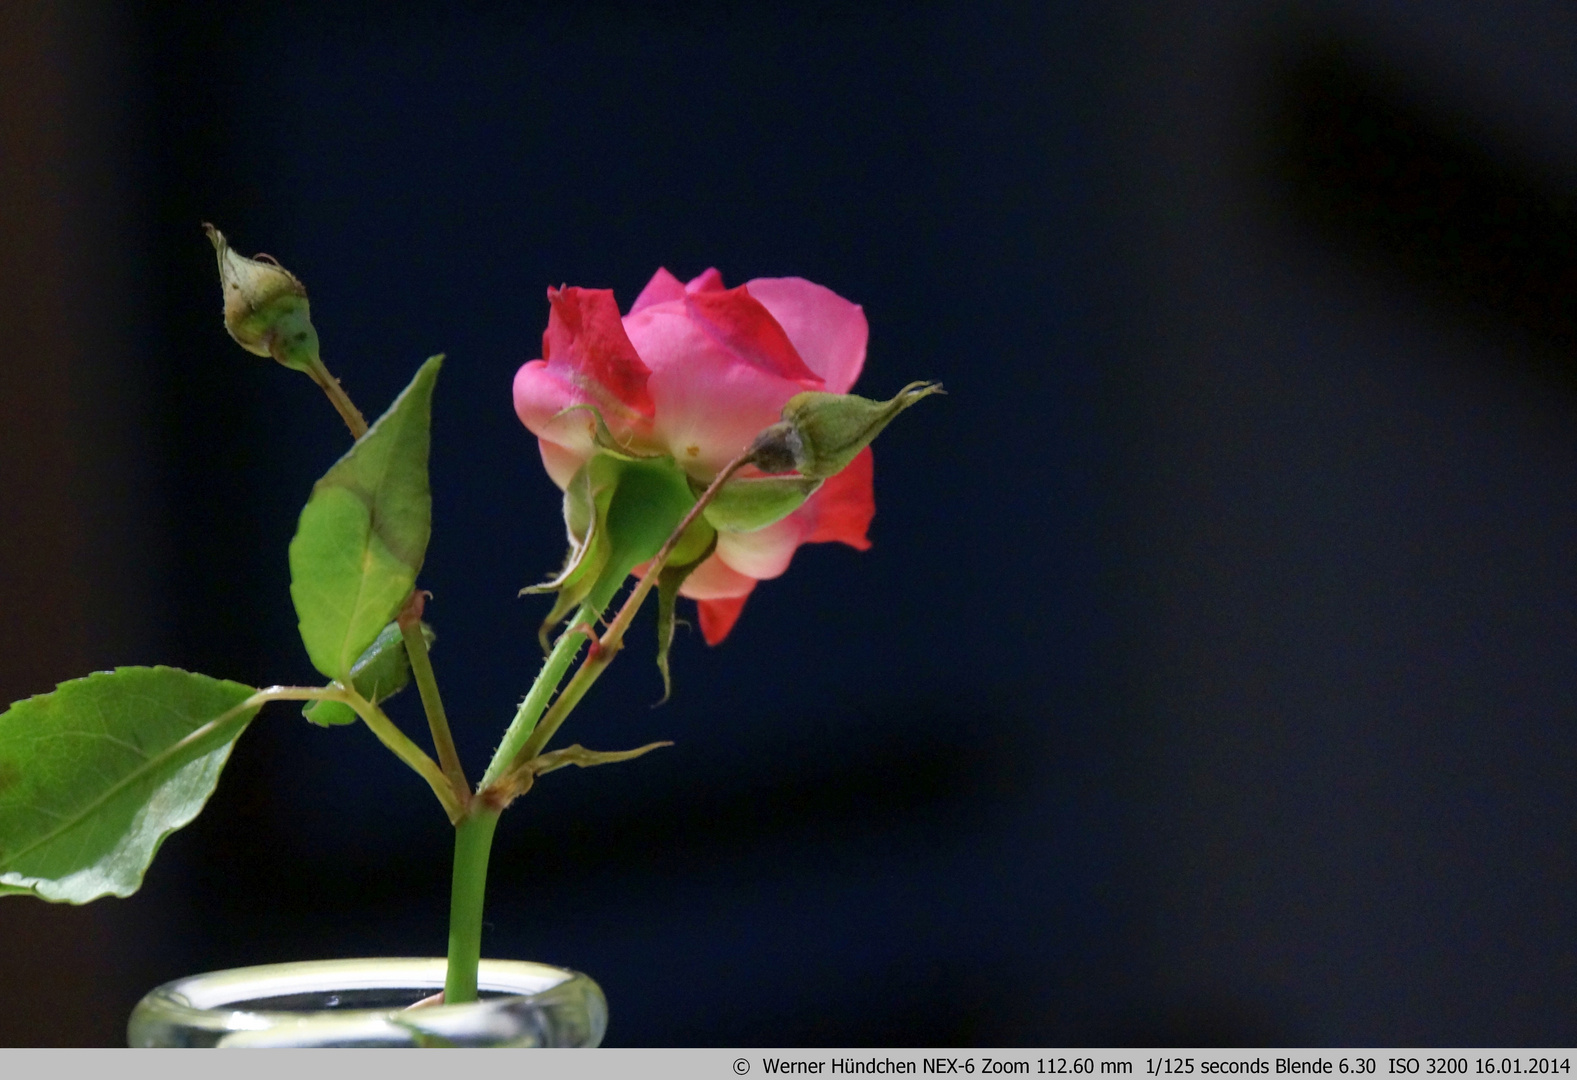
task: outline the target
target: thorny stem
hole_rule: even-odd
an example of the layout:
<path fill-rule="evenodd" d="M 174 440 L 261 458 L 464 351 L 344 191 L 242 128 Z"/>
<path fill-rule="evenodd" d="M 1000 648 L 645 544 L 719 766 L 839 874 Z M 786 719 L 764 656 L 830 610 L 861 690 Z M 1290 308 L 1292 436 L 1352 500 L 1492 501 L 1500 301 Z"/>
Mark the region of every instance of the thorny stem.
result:
<path fill-rule="evenodd" d="M 600 640 L 594 632 L 602 601 L 584 603 L 554 645 L 530 691 L 520 705 L 474 797 L 468 797 L 460 813 L 450 812 L 457 829 L 452 881 L 448 962 L 443 1000 L 447 1005 L 476 1001 L 487 868 L 492 839 L 501 811 L 530 781 L 529 766 L 620 648 L 624 635 L 680 539 L 729 478 L 752 458 L 748 450 L 726 466 L 706 489 L 666 541 Z M 425 704 L 427 683 L 421 673 L 426 649 L 419 632 L 420 600 L 415 600 L 400 616 L 402 630 Z M 581 648 L 582 636 L 593 642 L 588 657 L 544 716 L 550 697 Z M 444 746 L 435 723 L 434 735 L 442 756 Z M 429 718 L 443 713 L 429 706 Z M 407 619 L 411 606 L 417 611 Z"/>
<path fill-rule="evenodd" d="M 601 638 L 597 639 L 582 665 L 512 757 L 504 758 L 505 747 L 501 746 L 483 782 L 484 792 L 501 774 L 505 791 L 512 790 L 521 779 L 520 772 L 538 755 L 622 647 L 622 640 L 644 600 L 656 584 L 665 564 L 684 534 L 733 475 L 752 460 L 753 454 L 748 449 L 732 461 L 718 474 L 681 521 L 650 563 L 645 573 Z M 555 652 L 570 638 L 570 650 L 578 650 L 580 634 L 574 632 L 581 621 L 579 617 L 555 644 Z M 507 761 L 507 766 L 498 769 L 500 760 Z"/>
<path fill-rule="evenodd" d="M 589 605 L 583 605 L 571 621 L 570 627 L 555 642 L 527 696 L 521 703 L 482 779 L 479 790 L 489 788 L 500 778 L 532 733 L 535 725 L 547 707 L 556 688 L 578 652 L 584 638 L 596 639 L 591 631 L 600 612 Z M 586 635 L 576 631 L 582 625 L 588 629 Z"/>

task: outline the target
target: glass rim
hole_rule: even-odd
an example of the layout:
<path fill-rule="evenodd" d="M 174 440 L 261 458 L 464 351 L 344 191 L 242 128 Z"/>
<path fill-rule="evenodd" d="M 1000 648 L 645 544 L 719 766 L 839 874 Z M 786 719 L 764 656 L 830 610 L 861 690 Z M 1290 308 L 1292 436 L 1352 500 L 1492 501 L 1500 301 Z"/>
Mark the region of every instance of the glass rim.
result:
<path fill-rule="evenodd" d="M 350 1029 L 359 1025 L 400 1026 L 405 1007 L 371 1007 L 278 1009 L 234 1008 L 238 1004 L 302 994 L 407 989 L 438 991 L 443 985 L 448 961 L 441 957 L 378 957 L 289 962 L 220 970 L 171 980 L 146 993 L 133 1012 L 132 1027 L 153 1020 L 243 1043 L 285 1028 Z M 478 990 L 495 996 L 464 1004 L 424 1006 L 410 1018 L 424 1028 L 440 1029 L 469 1015 L 510 1012 L 537 1002 L 548 1005 L 590 993 L 600 1000 L 602 996 L 594 981 L 579 972 L 536 962 L 482 959 L 478 970 Z"/>

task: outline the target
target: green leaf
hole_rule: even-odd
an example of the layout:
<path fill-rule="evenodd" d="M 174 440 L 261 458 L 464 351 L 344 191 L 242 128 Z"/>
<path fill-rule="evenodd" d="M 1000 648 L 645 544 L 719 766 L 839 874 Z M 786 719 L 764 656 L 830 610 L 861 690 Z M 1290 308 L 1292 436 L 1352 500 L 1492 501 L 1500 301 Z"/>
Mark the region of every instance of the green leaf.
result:
<path fill-rule="evenodd" d="M 291 591 L 301 635 L 314 666 L 326 676 L 347 684 L 353 665 L 396 614 L 414 586 L 430 535 L 431 499 L 428 478 L 431 395 L 443 357 L 429 358 L 391 407 L 315 485 L 289 549 Z"/>
<path fill-rule="evenodd" d="M 213 791 L 234 742 L 258 710 L 239 706 L 256 691 L 249 687 L 167 667 L 125 667 L 60 684 L 55 691 L 18 702 L 0 716 L 0 893 L 27 893 L 54 902 L 84 903 L 105 895 L 128 896 L 135 892 L 164 838 L 196 817 Z"/>
<path fill-rule="evenodd" d="M 408 684 L 411 673 L 409 658 L 398 623 L 390 622 L 352 667 L 351 676 L 355 690 L 372 703 L 379 704 L 398 693 Z M 303 716 L 313 723 L 326 727 L 353 724 L 359 718 L 350 706 L 341 701 L 319 700 L 308 703 L 302 710 Z M 423 621 L 419 626 L 429 648 L 436 640 L 436 633 Z"/>
<path fill-rule="evenodd" d="M 359 718 L 355 711 L 347 704 L 341 701 L 327 700 L 316 700 L 308 703 L 302 710 L 302 715 L 312 723 L 320 727 L 347 726 L 356 723 Z"/>

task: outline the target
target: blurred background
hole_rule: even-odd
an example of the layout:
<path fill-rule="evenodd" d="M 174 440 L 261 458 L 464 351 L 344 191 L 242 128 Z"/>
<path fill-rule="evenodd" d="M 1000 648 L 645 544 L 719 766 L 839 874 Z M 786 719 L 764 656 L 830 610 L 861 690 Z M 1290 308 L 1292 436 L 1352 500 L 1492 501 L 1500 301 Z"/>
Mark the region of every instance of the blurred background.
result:
<path fill-rule="evenodd" d="M 205 219 L 304 278 L 329 365 L 368 415 L 379 413 L 429 353 L 448 353 L 434 415 L 435 533 L 423 574 L 447 704 L 474 776 L 536 668 L 543 599 L 515 595 L 558 565 L 564 544 L 557 497 L 509 403 L 512 373 L 539 352 L 548 284 L 612 287 L 626 307 L 654 270 L 811 278 L 864 305 L 872 331 L 862 390 L 881 397 L 920 377 L 949 386 L 881 438 L 872 551 L 813 546 L 757 594 L 723 647 L 681 634 L 668 706 L 643 638 L 586 703 L 568 735 L 596 748 L 675 740 L 639 763 L 550 775 L 505 818 L 494 853 L 485 952 L 581 968 L 608 992 L 610 1045 L 1577 1044 L 1577 139 L 1577 16 L 1568 4 L 1527 2 L 839 3 L 321 4 L 8 0 L 0 10 L 0 573 L 0 696 L 13 701 L 98 667 L 165 662 L 257 684 L 315 679 L 295 633 L 284 551 L 311 483 L 347 446 L 345 430 L 309 381 L 240 351 L 225 335 Z M 275 706 L 241 740 L 207 813 L 168 841 L 138 896 L 78 908 L 0 901 L 0 1044 L 117 1044 L 137 997 L 167 979 L 229 965 L 444 950 L 450 830 L 429 794 L 361 728 L 322 730 Z M 410 694 L 395 716 L 420 729 Z"/>

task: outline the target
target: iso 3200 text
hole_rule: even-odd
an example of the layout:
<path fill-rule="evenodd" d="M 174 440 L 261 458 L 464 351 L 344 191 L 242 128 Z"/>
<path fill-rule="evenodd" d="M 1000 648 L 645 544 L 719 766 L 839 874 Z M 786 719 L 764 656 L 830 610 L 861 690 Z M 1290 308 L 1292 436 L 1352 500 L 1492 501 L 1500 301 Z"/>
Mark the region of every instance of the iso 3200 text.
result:
<path fill-rule="evenodd" d="M 1387 1075 L 1544 1075 L 1571 1074 L 1571 1061 L 1569 1057 L 1511 1057 L 1424 1056 L 1420 1057 L 1391 1057 L 1387 1059 Z"/>

